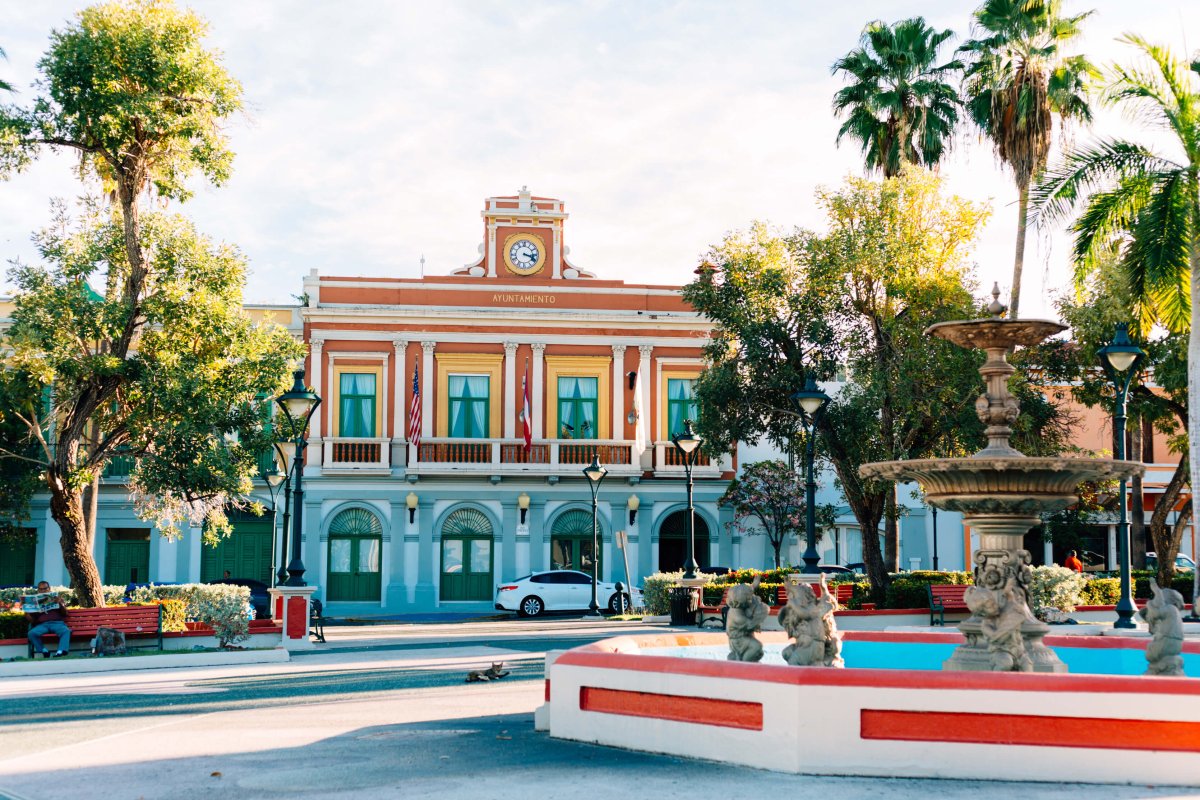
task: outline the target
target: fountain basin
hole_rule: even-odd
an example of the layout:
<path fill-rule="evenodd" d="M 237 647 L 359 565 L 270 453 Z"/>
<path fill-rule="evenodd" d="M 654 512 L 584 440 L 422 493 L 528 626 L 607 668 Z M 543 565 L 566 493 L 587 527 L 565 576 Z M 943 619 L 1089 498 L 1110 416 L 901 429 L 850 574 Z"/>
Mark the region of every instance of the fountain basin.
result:
<path fill-rule="evenodd" d="M 907 648 L 932 644 L 931 659 L 913 659 L 919 664 L 932 662 L 963 641 L 959 634 L 845 631 L 846 669 L 807 668 L 684 657 L 675 649 L 725 647 L 723 633 L 618 637 L 565 652 L 548 666 L 549 729 L 556 737 L 797 773 L 990 779 L 1193 784 L 1200 782 L 1200 679 L 1116 675 L 971 672 L 854 667 L 856 648 L 867 663 L 904 658 L 878 649 L 882 644 Z M 1086 658 L 1130 671 L 1136 665 L 1148 640 L 1109 637 L 1046 636 L 1070 664 Z M 1184 650 L 1190 674 L 1200 668 L 1200 642 L 1186 642 Z M 763 633 L 764 646 L 777 650 L 787 641 L 784 633 Z"/>

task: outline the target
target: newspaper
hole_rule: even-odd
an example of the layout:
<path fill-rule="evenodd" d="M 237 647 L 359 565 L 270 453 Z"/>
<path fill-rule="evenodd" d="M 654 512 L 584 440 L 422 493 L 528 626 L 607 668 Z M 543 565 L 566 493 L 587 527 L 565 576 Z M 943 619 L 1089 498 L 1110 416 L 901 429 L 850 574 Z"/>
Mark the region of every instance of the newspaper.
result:
<path fill-rule="evenodd" d="M 24 613 L 30 614 L 43 613 L 60 608 L 59 599 L 58 595 L 54 593 L 39 593 L 41 594 L 26 595 L 22 597 L 21 608 Z"/>

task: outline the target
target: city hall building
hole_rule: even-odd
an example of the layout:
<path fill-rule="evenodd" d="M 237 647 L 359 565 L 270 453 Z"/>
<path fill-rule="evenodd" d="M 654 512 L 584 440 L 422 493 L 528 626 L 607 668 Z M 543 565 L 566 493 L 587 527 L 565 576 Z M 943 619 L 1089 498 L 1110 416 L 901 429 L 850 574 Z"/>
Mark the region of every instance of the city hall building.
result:
<path fill-rule="evenodd" d="M 677 286 L 636 285 L 607 279 L 568 260 L 564 202 L 523 191 L 515 196 L 487 198 L 482 214 L 483 241 L 478 261 L 447 276 L 405 279 L 311 273 L 303 280 L 303 307 L 250 308 L 254 314 L 273 313 L 309 345 L 306 381 L 323 400 L 312 420 L 304 484 L 303 555 L 307 579 L 333 614 L 492 608 L 496 583 L 550 568 L 592 569 L 592 495 L 582 471 L 595 454 L 608 472 L 598 491 L 599 571 L 603 580 L 634 579 L 683 566 L 687 528 L 685 467 L 671 439 L 696 412 L 694 389 L 710 324 L 684 304 Z M 202 545 L 199 529 L 169 541 L 133 515 L 122 480 L 130 465 L 115 461 L 104 477 L 95 552 L 104 582 L 212 580 L 228 569 L 234 577 L 269 578 L 272 562 L 272 515 L 234 518 L 235 534 L 215 548 Z M 731 514 L 717 505 L 736 469 L 731 454 L 714 460 L 700 454 L 694 469 L 696 558 L 701 565 L 737 565 L 741 538 L 727 528 Z M 66 582 L 56 526 L 41 499 L 35 510 L 36 543 L 3 553 L 0 586 L 36 576 Z M 258 499 L 271 506 L 266 484 L 258 480 Z"/>

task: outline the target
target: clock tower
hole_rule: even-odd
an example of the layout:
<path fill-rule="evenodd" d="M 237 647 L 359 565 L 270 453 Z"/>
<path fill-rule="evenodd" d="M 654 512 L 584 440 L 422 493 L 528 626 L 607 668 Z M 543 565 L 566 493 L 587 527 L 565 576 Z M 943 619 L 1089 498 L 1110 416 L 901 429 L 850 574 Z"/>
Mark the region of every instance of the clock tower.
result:
<path fill-rule="evenodd" d="M 569 249 L 563 245 L 563 225 L 568 216 L 561 200 L 533 195 L 523 186 L 518 195 L 487 198 L 481 215 L 485 225 L 479 260 L 455 271 L 454 275 L 537 282 L 594 278 L 594 274 L 574 266 L 566 259 Z"/>

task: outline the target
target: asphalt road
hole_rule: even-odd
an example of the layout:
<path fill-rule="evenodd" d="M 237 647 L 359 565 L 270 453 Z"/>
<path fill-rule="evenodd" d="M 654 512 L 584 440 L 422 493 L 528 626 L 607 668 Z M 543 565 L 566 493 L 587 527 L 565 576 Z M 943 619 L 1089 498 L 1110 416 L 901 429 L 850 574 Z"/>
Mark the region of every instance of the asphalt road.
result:
<path fill-rule="evenodd" d="M 5 682 L 0 688 L 0 796 L 25 800 L 134 800 L 339 798 L 552 798 L 742 797 L 929 798 L 1020 797 L 1031 800 L 1086 796 L 1090 798 L 1199 797 L 1200 793 L 1170 789 L 795 776 L 553 740 L 532 730 L 532 710 L 541 704 L 543 651 L 610 634 L 598 630 L 581 632 L 566 624 L 529 631 L 486 629 L 454 636 L 434 631 L 435 644 L 424 640 L 428 630 L 373 631 L 372 642 L 335 636 L 335 650 L 297 657 L 288 664 L 76 676 Z M 494 683 L 464 683 L 465 672 L 503 659 L 513 674 Z"/>

